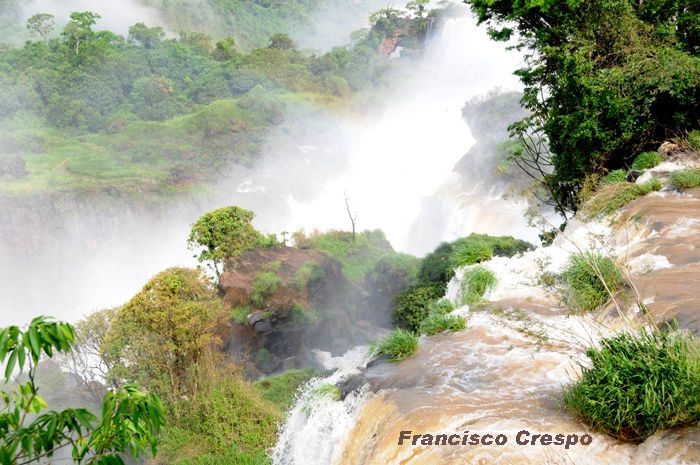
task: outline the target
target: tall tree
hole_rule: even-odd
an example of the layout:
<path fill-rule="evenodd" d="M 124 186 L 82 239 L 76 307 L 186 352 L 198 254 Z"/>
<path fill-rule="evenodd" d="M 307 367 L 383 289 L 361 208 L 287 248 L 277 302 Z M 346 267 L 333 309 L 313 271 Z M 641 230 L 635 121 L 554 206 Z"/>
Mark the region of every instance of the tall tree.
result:
<path fill-rule="evenodd" d="M 62 34 L 69 43 L 73 45 L 76 55 L 79 53 L 80 45 L 94 36 L 95 34 L 92 28 L 101 17 L 100 15 L 87 11 L 82 12 L 74 12 L 70 14 L 70 20 L 64 28 Z"/>
<path fill-rule="evenodd" d="M 55 27 L 55 19 L 53 15 L 42 13 L 31 16 L 27 21 L 26 27 L 29 31 L 42 37 L 45 43 L 47 40 L 48 36 Z"/>

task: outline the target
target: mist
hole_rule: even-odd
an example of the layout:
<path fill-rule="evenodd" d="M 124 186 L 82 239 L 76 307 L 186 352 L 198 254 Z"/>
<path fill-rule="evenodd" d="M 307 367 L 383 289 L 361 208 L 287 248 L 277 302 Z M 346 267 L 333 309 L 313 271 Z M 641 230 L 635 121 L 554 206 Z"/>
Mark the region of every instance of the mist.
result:
<path fill-rule="evenodd" d="M 454 167 L 476 141 L 460 112 L 466 100 L 495 88 L 519 90 L 518 79 L 510 74 L 522 60 L 516 53 L 506 51 L 504 45 L 490 41 L 484 28 L 479 28 L 462 5 L 461 14 L 434 31 L 423 57 L 398 67 L 389 91 L 359 111 L 336 114 L 324 108 L 309 108 L 303 119 L 285 124 L 269 134 L 261 159 L 250 170 L 234 166 L 218 185 L 194 199 L 182 199 L 162 205 L 145 205 L 131 199 L 116 199 L 103 195 L 97 200 L 77 198 L 42 198 L 35 204 L 25 204 L 0 231 L 0 325 L 27 323 L 34 316 L 46 314 L 72 322 L 97 309 L 124 304 L 150 277 L 170 266 L 197 266 L 185 243 L 191 224 L 202 212 L 234 203 L 256 211 L 255 227 L 274 234 L 282 231 L 344 229 L 350 228 L 344 200 L 347 195 L 360 230 L 382 228 L 396 250 L 422 254 L 457 232 L 445 227 L 417 245 L 408 238 L 413 224 L 419 219 L 423 203 L 455 177 Z M 122 32 L 138 20 L 156 24 L 153 10 L 138 5 L 114 7 L 106 2 L 71 1 L 51 11 L 51 2 L 34 1 L 27 10 L 46 11 L 54 14 L 88 8 L 104 16 L 101 25 Z M 469 234 L 476 224 L 461 224 L 459 233 Z M 0 205 L 3 212 L 17 205 Z M 478 208 L 478 197 L 470 207 Z"/>

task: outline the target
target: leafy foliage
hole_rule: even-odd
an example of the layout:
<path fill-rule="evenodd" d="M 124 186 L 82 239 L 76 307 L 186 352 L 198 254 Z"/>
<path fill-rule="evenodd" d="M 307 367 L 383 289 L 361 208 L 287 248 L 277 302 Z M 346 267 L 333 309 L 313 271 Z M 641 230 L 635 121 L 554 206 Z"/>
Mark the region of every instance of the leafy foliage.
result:
<path fill-rule="evenodd" d="M 312 285 L 325 277 L 325 271 L 316 261 L 308 261 L 298 268 L 293 277 L 294 284 L 298 291 L 302 291 L 308 289 L 309 286 Z"/>
<path fill-rule="evenodd" d="M 121 308 L 107 336 L 103 349 L 103 356 L 112 368 L 109 373 L 112 383 L 136 382 L 157 392 L 165 399 L 190 392 L 194 388 L 197 366 L 210 354 L 210 350 L 218 341 L 212 330 L 219 322 L 226 318 L 226 314 L 211 282 L 198 271 L 184 268 L 171 268 L 158 274 L 149 281 L 137 295 Z"/>
<path fill-rule="evenodd" d="M 397 362 L 402 360 L 413 354 L 418 349 L 418 338 L 413 332 L 402 329 L 396 329 L 388 335 L 370 346 L 370 357 L 383 356 L 387 356 L 391 362 Z"/>
<path fill-rule="evenodd" d="M 209 261 L 218 278 L 220 274 L 219 267 L 227 259 L 235 257 L 244 250 L 260 246 L 264 241 L 264 236 L 253 227 L 251 223 L 254 217 L 253 212 L 237 206 L 231 206 L 218 209 L 205 213 L 193 225 L 188 240 L 188 246 L 192 249 L 200 248 L 201 250 L 197 258 L 200 262 Z"/>
<path fill-rule="evenodd" d="M 124 465 L 123 453 L 137 458 L 146 451 L 156 454 L 159 431 L 164 420 L 164 412 L 160 400 L 154 395 L 145 394 L 132 385 L 127 385 L 107 393 L 102 403 L 101 419 L 84 409 L 68 409 L 61 411 L 45 411 L 48 407 L 45 401 L 39 396 L 34 377 L 40 358 L 70 351 L 76 341 L 73 327 L 66 323 L 54 322 L 41 316 L 33 320 L 25 332 L 14 326 L 0 329 L 0 363 L 6 364 L 5 381 L 9 380 L 16 367 L 22 374 L 26 369 L 29 381 L 18 385 L 14 393 L 0 392 L 0 462 L 4 465 L 25 464 L 38 462 L 69 446 L 75 463 L 111 465 Z"/>
<path fill-rule="evenodd" d="M 278 375 L 269 376 L 259 380 L 254 383 L 255 388 L 259 391 L 261 396 L 286 411 L 292 406 L 299 388 L 312 378 L 322 373 L 312 369 L 304 370 L 290 370 Z"/>
<path fill-rule="evenodd" d="M 409 288 L 396 295 L 392 304 L 392 322 L 395 326 L 412 331 L 417 331 L 421 323 L 428 315 L 430 306 L 444 295 L 444 285 L 436 284 L 429 284 L 427 285 L 417 285 Z"/>
<path fill-rule="evenodd" d="M 572 255 L 561 277 L 564 288 L 564 303 L 577 311 L 592 311 L 599 307 L 609 300 L 611 293 L 615 293 L 623 287 L 624 281 L 622 273 L 617 265 L 611 258 L 590 253 Z"/>
<path fill-rule="evenodd" d="M 480 21 L 489 25 L 493 39 L 506 41 L 517 37 L 516 47 L 529 50 L 525 67 L 516 72 L 525 86 L 522 103 L 532 114 L 512 127 L 513 135 L 525 141 L 546 138 L 551 152 L 527 154 L 528 158 L 540 182 L 550 190 L 557 208 L 563 213 L 577 210 L 577 195 L 585 176 L 624 166 L 630 154 L 656 148 L 657 142 L 698 128 L 700 87 L 699 11 L 697 1 L 670 1 L 634 2 L 626 0 L 554 1 L 467 0 Z"/>
<path fill-rule="evenodd" d="M 659 430 L 680 426 L 696 425 L 700 420 L 700 363 L 697 338 L 683 333 L 644 330 L 637 334 L 625 333 L 600 341 L 600 348 L 589 348 L 587 353 L 592 365 L 584 368 L 581 379 L 569 386 L 564 394 L 564 400 L 568 408 L 594 429 L 611 435 L 621 440 L 639 443 Z"/>
<path fill-rule="evenodd" d="M 459 315 L 452 315 L 436 312 L 431 312 L 421 323 L 419 329 L 419 333 L 431 336 L 446 331 L 457 331 L 466 328 L 466 321 L 464 317 Z"/>

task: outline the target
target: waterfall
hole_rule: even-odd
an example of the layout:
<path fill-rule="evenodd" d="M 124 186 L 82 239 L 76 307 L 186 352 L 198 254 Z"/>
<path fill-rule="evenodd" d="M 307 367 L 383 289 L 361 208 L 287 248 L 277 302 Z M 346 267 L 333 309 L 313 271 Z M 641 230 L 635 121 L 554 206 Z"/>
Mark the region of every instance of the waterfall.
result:
<path fill-rule="evenodd" d="M 294 223 L 291 228 L 313 225 L 321 229 L 348 228 L 343 202 L 346 193 L 358 215 L 358 225 L 361 229 L 382 228 L 395 248 L 414 253 L 410 238 L 410 230 L 425 198 L 433 195 L 449 179 L 456 164 L 472 146 L 474 139 L 462 115 L 462 107 L 469 98 L 486 93 L 496 87 L 504 89 L 519 89 L 517 78 L 511 74 L 521 59 L 514 53 L 505 52 L 504 45 L 490 41 L 483 28 L 477 28 L 475 20 L 463 5 L 462 15 L 443 19 L 433 27 L 423 57 L 412 67 L 409 75 L 397 76 L 383 112 L 375 117 L 349 123 L 348 165 L 344 171 L 326 184 L 315 198 L 304 202 L 290 196 L 289 202 Z M 435 246 L 443 239 L 442 232 L 425 247 Z M 471 224 L 459 228 L 468 233 Z"/>

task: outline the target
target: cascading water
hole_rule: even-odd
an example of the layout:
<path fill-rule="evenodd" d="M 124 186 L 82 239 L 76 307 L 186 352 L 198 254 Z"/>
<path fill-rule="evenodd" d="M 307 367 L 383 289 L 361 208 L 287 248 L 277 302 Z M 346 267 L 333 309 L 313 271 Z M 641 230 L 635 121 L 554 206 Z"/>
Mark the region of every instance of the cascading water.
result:
<path fill-rule="evenodd" d="M 423 57 L 412 69 L 411 75 L 398 77 L 383 113 L 370 123 L 364 120 L 359 124 L 349 124 L 348 166 L 342 174 L 325 185 L 324 189 L 312 200 L 305 202 L 289 198 L 294 227 L 347 228 L 348 222 L 343 202 L 346 194 L 358 216 L 358 226 L 363 229 L 382 228 L 395 248 L 411 252 L 425 252 L 411 246 L 410 229 L 424 198 L 431 196 L 443 185 L 456 164 L 475 142 L 462 115 L 462 107 L 469 98 L 483 94 L 494 88 L 519 89 L 517 79 L 511 74 L 520 61 L 517 54 L 505 52 L 503 45 L 492 42 L 463 7 L 462 15 L 443 19 L 434 26 Z M 516 209 L 518 214 L 509 216 L 498 224 L 495 220 L 490 232 L 514 232 L 506 222 L 516 223 L 525 229 L 520 209 Z M 483 198 L 474 197 L 469 207 L 483 212 L 480 208 L 483 199 L 499 195 L 485 192 Z M 448 233 L 443 231 L 422 248 L 432 248 Z M 460 232 L 471 232 L 476 223 L 460 225 Z"/>

